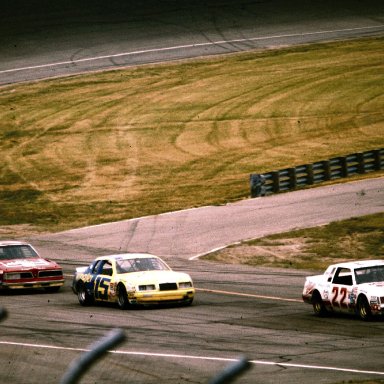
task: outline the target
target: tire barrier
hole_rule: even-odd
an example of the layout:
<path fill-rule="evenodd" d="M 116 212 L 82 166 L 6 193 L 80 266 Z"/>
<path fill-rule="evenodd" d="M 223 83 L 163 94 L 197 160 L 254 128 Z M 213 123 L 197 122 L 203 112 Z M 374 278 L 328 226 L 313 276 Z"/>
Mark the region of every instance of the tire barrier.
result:
<path fill-rule="evenodd" d="M 258 197 L 280 192 L 287 191 L 323 182 L 347 177 L 358 174 L 363 174 L 384 169 L 384 148 L 369 151 L 356 153 L 345 156 L 332 158 L 331 159 L 270 172 L 262 174 L 250 174 L 250 185 L 251 197 Z"/>

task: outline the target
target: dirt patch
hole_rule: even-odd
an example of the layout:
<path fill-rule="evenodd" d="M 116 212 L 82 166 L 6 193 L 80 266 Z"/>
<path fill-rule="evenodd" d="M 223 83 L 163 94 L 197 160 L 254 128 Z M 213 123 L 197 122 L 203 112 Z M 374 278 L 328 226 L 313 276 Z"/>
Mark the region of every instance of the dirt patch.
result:
<path fill-rule="evenodd" d="M 266 244 L 261 245 L 247 244 L 246 243 L 226 248 L 205 257 L 208 259 L 234 264 L 242 264 L 255 265 L 272 266 L 282 265 L 287 266 L 292 265 L 292 261 L 298 257 L 302 258 L 303 256 L 310 257 L 311 255 L 306 252 L 306 238 L 290 238 L 282 240 L 268 240 Z"/>

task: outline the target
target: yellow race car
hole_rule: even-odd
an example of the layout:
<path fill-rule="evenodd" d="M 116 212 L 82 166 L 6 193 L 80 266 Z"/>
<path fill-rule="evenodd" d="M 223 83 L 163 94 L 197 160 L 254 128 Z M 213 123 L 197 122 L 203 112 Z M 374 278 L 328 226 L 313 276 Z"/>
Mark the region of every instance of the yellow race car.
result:
<path fill-rule="evenodd" d="M 159 257 L 151 254 L 139 253 L 128 253 L 98 257 L 87 267 L 77 267 L 72 286 L 73 291 L 78 297 L 79 303 L 84 306 L 91 305 L 95 302 L 109 302 L 116 303 L 122 310 L 137 304 L 147 304 L 178 303 L 188 305 L 192 304 L 195 293 L 192 280 L 188 274 L 174 271 Z"/>

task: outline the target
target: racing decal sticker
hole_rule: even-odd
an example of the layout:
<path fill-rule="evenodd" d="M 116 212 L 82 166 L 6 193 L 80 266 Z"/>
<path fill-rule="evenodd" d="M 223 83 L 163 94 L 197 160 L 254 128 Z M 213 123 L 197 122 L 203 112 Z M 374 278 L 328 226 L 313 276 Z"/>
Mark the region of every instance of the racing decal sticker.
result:
<path fill-rule="evenodd" d="M 80 274 L 77 276 L 76 277 L 77 282 L 78 280 L 82 280 L 84 283 L 88 283 L 92 281 L 92 277 L 94 277 L 90 274 Z"/>
<path fill-rule="evenodd" d="M 349 304 L 353 306 L 356 304 L 357 292 L 358 291 L 357 287 L 354 287 L 350 293 L 349 298 Z"/>
<path fill-rule="evenodd" d="M 304 293 L 302 293 L 306 296 L 307 296 L 311 295 L 315 286 L 315 283 L 311 282 L 307 282 L 305 285 L 304 289 Z"/>
<path fill-rule="evenodd" d="M 117 292 L 116 290 L 117 284 L 115 283 L 111 282 L 109 288 L 110 288 L 109 293 L 111 297 L 112 297 L 116 296 Z"/>
<path fill-rule="evenodd" d="M 8 268 L 20 267 L 27 268 L 31 268 L 45 266 L 49 265 L 49 262 L 44 259 L 29 260 L 25 260 L 19 259 L 18 260 L 0 263 L 1 264 Z"/>

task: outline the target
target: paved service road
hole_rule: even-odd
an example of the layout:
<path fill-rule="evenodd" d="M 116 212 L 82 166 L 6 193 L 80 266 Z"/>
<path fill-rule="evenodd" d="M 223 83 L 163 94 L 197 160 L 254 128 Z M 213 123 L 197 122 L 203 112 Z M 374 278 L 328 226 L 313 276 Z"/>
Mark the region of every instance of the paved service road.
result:
<path fill-rule="evenodd" d="M 76 250 L 86 260 L 98 253 L 145 252 L 154 253 L 162 256 L 189 259 L 216 249 L 242 240 L 261 237 L 269 234 L 283 232 L 297 228 L 316 226 L 337 220 L 384 211 L 384 177 L 310 189 L 240 201 L 236 203 L 220 206 L 211 206 L 140 218 L 78 229 L 40 237 L 34 241 L 44 248 L 47 256 L 55 255 L 58 249 L 62 249 L 65 256 L 65 249 Z"/>

